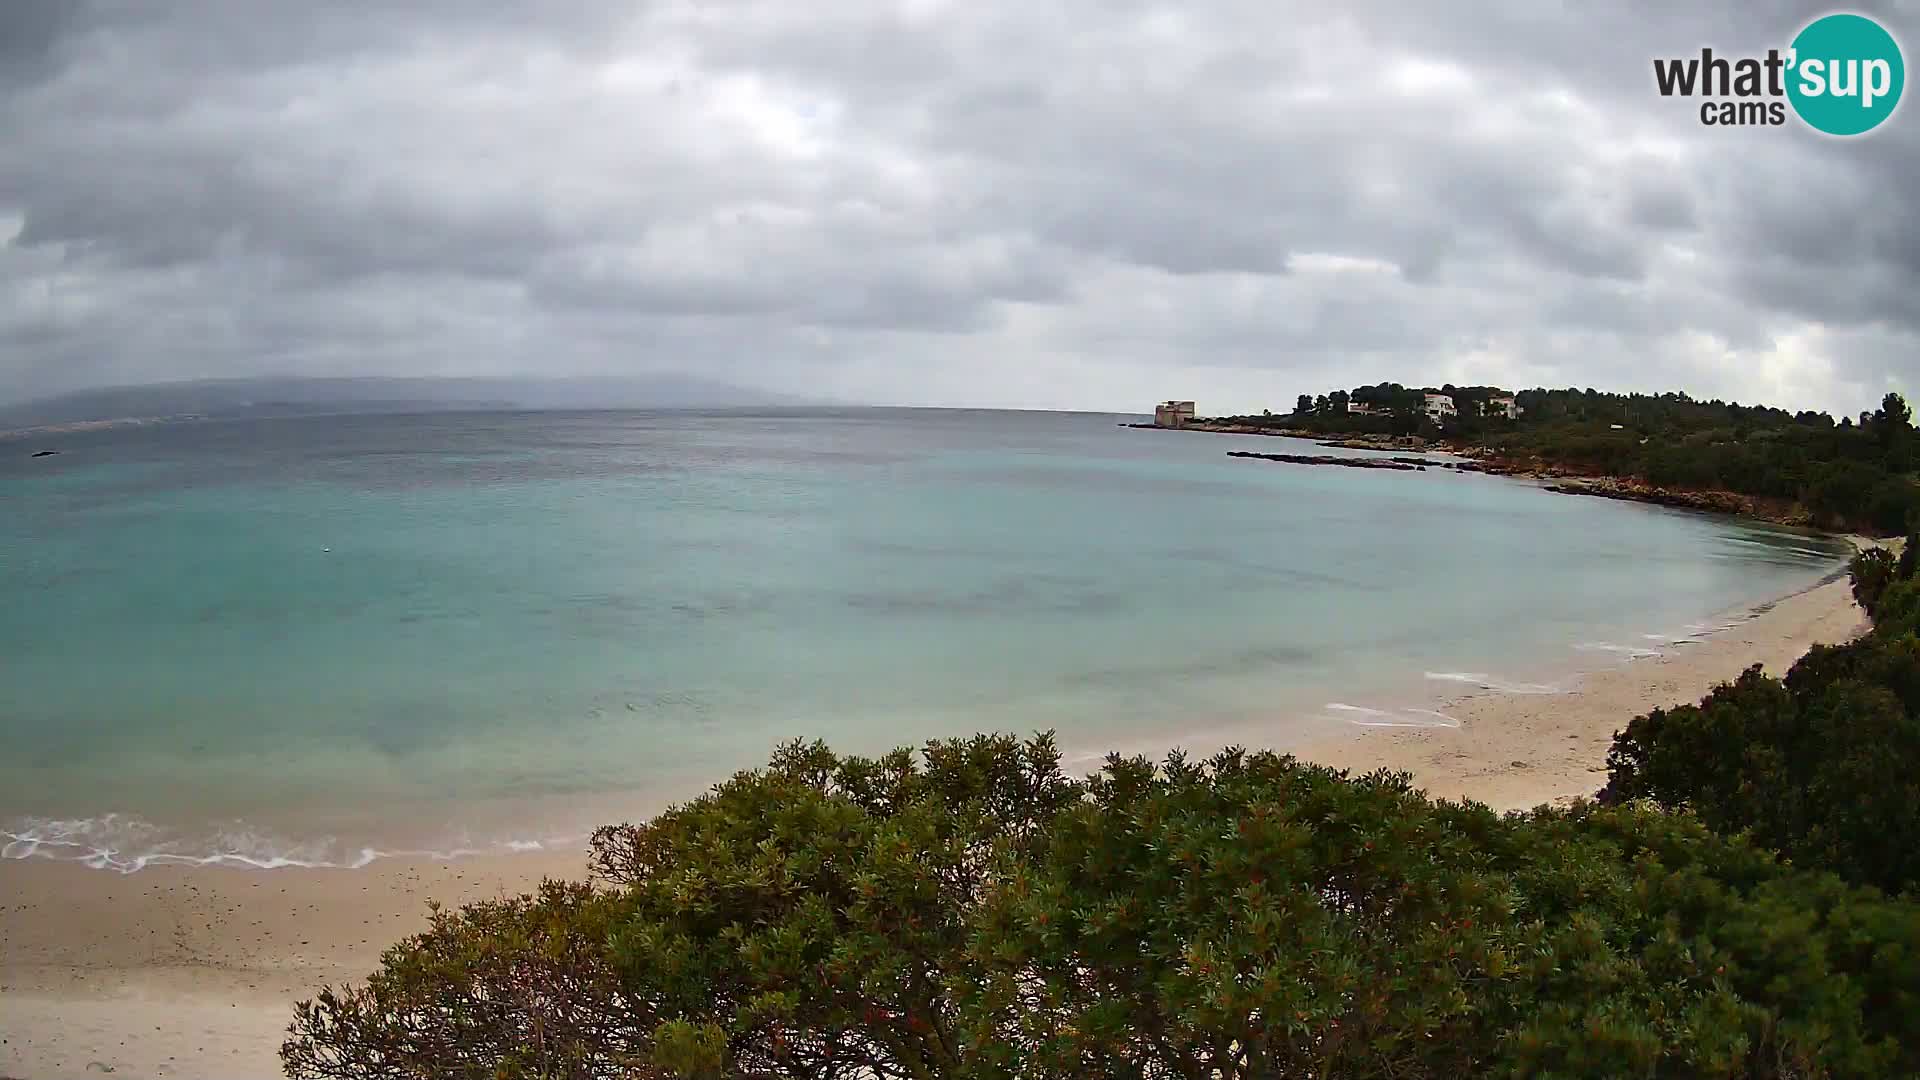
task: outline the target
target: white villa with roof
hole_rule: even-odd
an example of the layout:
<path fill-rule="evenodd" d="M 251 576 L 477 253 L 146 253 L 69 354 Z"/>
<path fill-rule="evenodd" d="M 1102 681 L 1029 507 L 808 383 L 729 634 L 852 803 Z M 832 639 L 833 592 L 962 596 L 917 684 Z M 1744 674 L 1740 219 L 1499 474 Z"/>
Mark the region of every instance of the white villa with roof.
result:
<path fill-rule="evenodd" d="M 1511 395 L 1496 395 L 1488 398 L 1483 408 L 1483 415 L 1497 415 L 1512 419 L 1519 417 L 1524 410 L 1517 404 L 1515 396 Z"/>

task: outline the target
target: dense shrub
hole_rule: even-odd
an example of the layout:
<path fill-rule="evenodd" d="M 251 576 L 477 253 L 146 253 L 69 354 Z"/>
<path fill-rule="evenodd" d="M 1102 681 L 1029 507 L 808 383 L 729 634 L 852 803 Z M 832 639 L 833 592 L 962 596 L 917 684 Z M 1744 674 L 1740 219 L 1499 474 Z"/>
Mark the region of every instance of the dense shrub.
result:
<path fill-rule="evenodd" d="M 650 1059 L 656 1025 L 651 1003 L 630 999 L 613 966 L 609 944 L 629 909 L 619 896 L 581 884 L 547 882 L 535 896 L 470 904 L 454 912 L 434 908 L 429 929 L 387 950 L 380 969 L 360 988 L 323 990 L 315 1000 L 300 1003 L 281 1054 L 289 1076 L 377 1078 L 585 1077 L 616 1076 Z"/>
<path fill-rule="evenodd" d="M 1753 668 L 1696 704 L 1653 710 L 1618 733 L 1608 759 L 1610 796 L 1652 799 L 1670 807 L 1690 809 L 1711 827 L 1728 832 L 1750 831 L 1755 840 L 1807 866 L 1830 869 L 1851 880 L 1899 890 L 1920 882 L 1920 846 L 1912 843 L 1920 792 L 1920 721 L 1909 704 L 1920 689 L 1920 642 L 1909 634 L 1891 642 L 1809 653 L 1783 683 Z M 1826 678 L 1803 671 L 1809 664 L 1831 666 Z"/>
<path fill-rule="evenodd" d="M 1920 908 L 1796 869 L 1688 818 L 1633 805 L 1499 817 L 1483 807 L 1431 802 L 1390 773 L 1357 778 L 1270 754 L 1222 753 L 1207 761 L 1114 759 L 1085 782 L 1065 777 L 1049 739 L 974 738 L 866 761 L 802 745 L 647 824 L 602 829 L 592 844 L 596 886 L 549 884 L 539 895 L 438 914 L 430 931 L 394 947 L 369 983 L 302 1003 L 282 1053 L 294 1077 L 772 1076 L 787 1077 L 1878 1077 L 1920 1071 L 1920 1040 L 1907 1018 L 1920 1002 Z"/>
<path fill-rule="evenodd" d="M 1875 484 L 1869 501 L 1866 517 L 1877 535 L 1892 535 L 1904 532 L 1916 524 L 1916 516 L 1920 514 L 1920 489 L 1912 475 L 1888 472 L 1882 474 Z M 1840 518 L 1845 521 L 1848 517 L 1843 513 Z"/>
<path fill-rule="evenodd" d="M 1873 613 L 1880 597 L 1895 580 L 1897 565 L 1895 556 L 1884 547 L 1872 547 L 1857 553 L 1849 562 L 1853 598 L 1869 615 Z"/>

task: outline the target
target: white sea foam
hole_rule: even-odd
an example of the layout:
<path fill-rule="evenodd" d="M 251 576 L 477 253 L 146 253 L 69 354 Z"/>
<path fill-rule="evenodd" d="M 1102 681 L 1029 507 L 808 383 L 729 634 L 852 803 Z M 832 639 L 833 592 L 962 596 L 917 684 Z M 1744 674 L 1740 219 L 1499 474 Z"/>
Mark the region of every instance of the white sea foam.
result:
<path fill-rule="evenodd" d="M 1324 706 L 1329 710 L 1360 713 L 1378 716 L 1387 716 L 1391 714 L 1383 710 L 1337 702 L 1333 702 Z"/>
<path fill-rule="evenodd" d="M 1739 625 L 1748 616 L 1718 621 L 1695 621 L 1686 623 L 1679 632 L 1664 631 L 1644 633 L 1640 635 L 1643 639 L 1666 645 L 1686 645 L 1700 642 L 1708 637 Z"/>
<path fill-rule="evenodd" d="M 1501 693 L 1524 695 L 1548 695 L 1564 693 L 1568 691 L 1559 685 L 1510 681 L 1483 673 L 1469 672 L 1428 672 L 1423 675 L 1429 680 L 1461 683 Z"/>
<path fill-rule="evenodd" d="M 1697 641 L 1712 635 L 1738 626 L 1744 619 L 1730 619 L 1725 621 L 1715 622 L 1695 622 L 1687 624 L 1688 640 Z"/>
<path fill-rule="evenodd" d="M 1326 704 L 1325 709 L 1336 712 L 1357 714 L 1346 718 L 1350 725 L 1365 727 L 1425 728 L 1460 728 L 1460 721 L 1434 710 L 1422 708 L 1410 708 L 1397 711 L 1391 711 L 1336 702 Z"/>
<path fill-rule="evenodd" d="M 96 817 L 63 819 L 33 818 L 13 821 L 0 830 L 0 859 L 44 859 L 78 864 L 125 874 L 158 865 L 219 866 L 262 870 L 296 868 L 361 869 L 382 858 L 418 858 L 443 860 L 486 855 L 534 852 L 581 842 L 585 837 L 511 837 L 437 847 L 387 849 L 343 844 L 332 838 L 295 842 L 239 822 L 186 835 L 130 815 L 107 814 Z"/>
<path fill-rule="evenodd" d="M 1576 650 L 1607 652 L 1625 656 L 1629 659 L 1638 659 L 1665 655 L 1661 650 L 1639 646 L 1632 646 L 1609 642 L 1582 642 L 1574 646 Z"/>
<path fill-rule="evenodd" d="M 1680 632 L 1650 632 L 1639 635 L 1641 639 L 1653 643 L 1653 652 L 1657 655 L 1662 648 L 1680 648 L 1699 643 L 1706 636 L 1705 632 L 1694 630 L 1691 626 Z"/>

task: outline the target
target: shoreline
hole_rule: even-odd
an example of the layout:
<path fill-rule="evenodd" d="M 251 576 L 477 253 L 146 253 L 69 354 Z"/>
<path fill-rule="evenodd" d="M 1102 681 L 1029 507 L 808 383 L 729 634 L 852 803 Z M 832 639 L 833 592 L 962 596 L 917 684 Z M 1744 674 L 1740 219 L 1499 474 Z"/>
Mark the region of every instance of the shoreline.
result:
<path fill-rule="evenodd" d="M 428 900 L 450 905 L 529 891 L 545 877 L 585 877 L 585 847 L 578 850 L 471 856 L 450 860 L 389 856 L 354 870 L 289 867 L 265 871 L 219 866 L 154 865 L 128 875 L 40 858 L 0 863 L 0 1077 L 55 1080 L 66 1076 L 280 1076 L 277 1049 L 295 1000 L 374 971 L 383 948 L 424 926 Z M 1408 726 L 1355 712 L 1348 731 L 1308 739 L 1291 750 L 1302 759 L 1360 772 L 1383 768 L 1412 773 L 1415 784 L 1437 798 L 1472 798 L 1504 811 L 1589 797 L 1605 782 L 1604 758 L 1614 732 L 1650 708 L 1695 701 L 1754 662 L 1779 675 L 1814 643 L 1844 641 L 1866 628 L 1844 575 L 1747 608 L 1728 625 L 1652 655 L 1577 673 L 1553 693 L 1516 693 L 1480 687 L 1430 696 L 1432 726 Z M 1250 743 L 1258 729 L 1231 733 Z"/>
<path fill-rule="evenodd" d="M 1412 773 L 1415 784 L 1434 798 L 1476 800 L 1503 811 L 1564 804 L 1593 796 L 1605 784 L 1605 756 L 1615 732 L 1650 709 L 1697 702 L 1716 685 L 1730 681 L 1754 663 L 1778 677 L 1815 644 L 1838 644 L 1866 631 L 1866 614 L 1852 601 L 1850 580 L 1842 576 L 1748 608 L 1732 624 L 1650 654 L 1579 674 L 1564 692 L 1519 694 L 1481 687 L 1442 697 L 1434 709 L 1455 726 L 1362 728 L 1307 746 L 1297 753 L 1303 759 L 1359 772 L 1382 768 Z"/>

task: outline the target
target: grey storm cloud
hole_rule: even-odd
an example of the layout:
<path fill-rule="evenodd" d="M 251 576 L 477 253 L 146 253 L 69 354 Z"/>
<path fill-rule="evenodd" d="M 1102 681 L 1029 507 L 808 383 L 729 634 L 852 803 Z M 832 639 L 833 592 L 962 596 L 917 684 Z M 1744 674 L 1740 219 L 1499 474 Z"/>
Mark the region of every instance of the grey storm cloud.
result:
<path fill-rule="evenodd" d="M 1570 5 L 1527 0 L 1367 0 L 1346 4 L 1102 2 L 679 0 L 383 4 L 272 0 L 8 0 L 0 11 L 0 401 L 99 384 L 232 375 L 699 373 L 772 390 L 877 402 L 1131 409 L 1175 393 L 1220 410 L 1284 406 L 1299 392 L 1384 379 L 1665 389 L 1851 411 L 1920 379 L 1920 121 L 1910 105 L 1870 137 L 1837 141 L 1797 126 L 1717 129 L 1653 90 L 1652 58 L 1779 47 L 1825 5 L 1752 3 Z M 1920 42 L 1920 2 L 1865 6 L 1910 44 Z"/>

